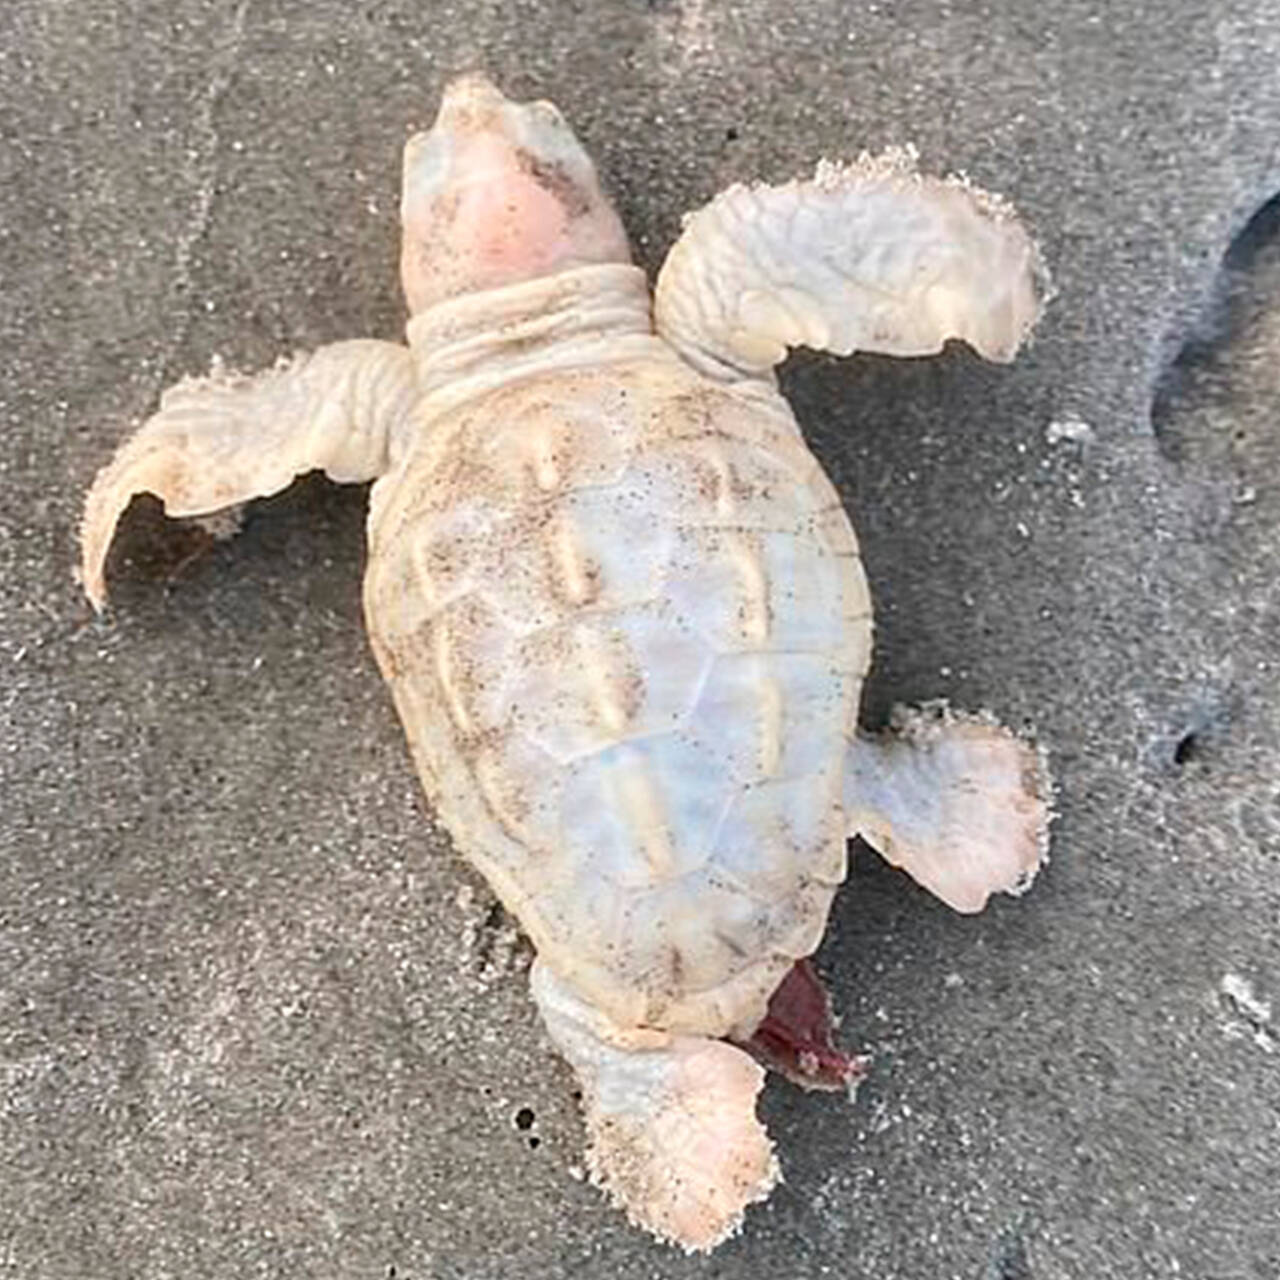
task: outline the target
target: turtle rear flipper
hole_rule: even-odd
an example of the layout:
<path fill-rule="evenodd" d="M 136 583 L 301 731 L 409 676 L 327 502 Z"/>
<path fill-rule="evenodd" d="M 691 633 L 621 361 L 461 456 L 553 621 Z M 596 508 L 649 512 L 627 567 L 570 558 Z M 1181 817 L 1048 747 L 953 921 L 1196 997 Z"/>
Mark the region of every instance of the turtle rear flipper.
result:
<path fill-rule="evenodd" d="M 1043 755 L 986 715 L 968 716 L 951 711 L 943 701 L 918 708 L 896 707 L 889 730 L 876 736 L 858 734 L 849 750 L 845 778 L 845 807 L 851 834 L 861 835 L 879 853 L 957 911 L 976 914 L 992 892 L 1021 893 L 1028 888 L 1047 855 L 1052 789 Z"/>
<path fill-rule="evenodd" d="M 150 493 L 160 498 L 169 517 L 205 516 L 284 489 L 299 475 L 318 468 L 340 483 L 370 480 L 386 471 L 396 432 L 405 423 L 416 397 L 413 367 L 407 348 L 375 340 L 354 340 L 330 345 L 251 377 L 217 372 L 209 377 L 183 380 L 162 395 L 160 409 L 122 445 L 111 462 L 99 472 L 88 495 L 81 530 L 83 587 L 97 610 L 105 605 L 105 559 L 118 522 L 135 494 Z"/>
<path fill-rule="evenodd" d="M 755 1114 L 755 1100 L 764 1080 L 764 1071 L 745 1052 L 721 1040 L 642 1029 L 620 1029 L 574 996 L 542 962 L 533 967 L 531 988 L 550 1035 L 581 1081 L 589 1145 L 587 1157 L 592 1177 L 638 1225 L 691 1253 L 709 1251 L 739 1229 L 745 1208 L 768 1195 L 780 1176 L 772 1144 Z"/>

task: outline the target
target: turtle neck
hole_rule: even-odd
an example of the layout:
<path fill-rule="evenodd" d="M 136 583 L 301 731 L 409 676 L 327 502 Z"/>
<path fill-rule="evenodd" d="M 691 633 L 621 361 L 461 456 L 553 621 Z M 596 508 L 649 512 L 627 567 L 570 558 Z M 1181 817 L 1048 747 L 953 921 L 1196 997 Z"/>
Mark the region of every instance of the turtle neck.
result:
<path fill-rule="evenodd" d="M 432 413 L 453 406 L 477 394 L 532 374 L 587 365 L 596 366 L 651 351 L 659 341 L 653 336 L 649 287 L 642 270 L 630 264 L 607 264 L 582 267 L 499 289 L 466 295 L 435 305 L 408 321 L 407 338 L 414 357 L 423 408 Z"/>

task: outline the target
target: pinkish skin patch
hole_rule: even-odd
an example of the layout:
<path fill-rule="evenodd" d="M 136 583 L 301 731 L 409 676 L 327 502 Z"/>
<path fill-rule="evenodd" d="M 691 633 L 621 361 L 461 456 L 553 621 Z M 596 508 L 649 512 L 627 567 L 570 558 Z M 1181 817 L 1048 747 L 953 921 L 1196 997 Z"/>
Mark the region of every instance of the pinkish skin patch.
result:
<path fill-rule="evenodd" d="M 835 1023 L 830 997 L 809 959 L 801 959 L 792 968 L 772 995 L 764 1021 L 742 1046 L 768 1068 L 811 1090 L 845 1090 L 852 1093 L 870 1069 L 870 1055 L 846 1053 L 834 1044 Z"/>

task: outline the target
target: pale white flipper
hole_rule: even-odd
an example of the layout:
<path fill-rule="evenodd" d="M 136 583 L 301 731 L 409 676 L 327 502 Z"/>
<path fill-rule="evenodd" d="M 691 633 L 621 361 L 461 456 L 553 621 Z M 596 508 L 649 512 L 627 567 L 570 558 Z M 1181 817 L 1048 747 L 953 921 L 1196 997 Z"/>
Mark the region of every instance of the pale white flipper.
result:
<path fill-rule="evenodd" d="M 655 295 L 656 330 L 699 369 L 728 376 L 764 373 L 798 344 L 847 356 L 857 350 L 907 357 L 935 353 L 951 338 L 963 339 L 989 360 L 1010 361 L 1038 318 L 1049 284 L 1036 246 L 1009 205 L 959 179 L 940 180 L 917 175 L 913 150 L 896 148 L 843 166 L 822 162 L 813 178 L 780 185 L 732 186 L 690 217 L 660 272 Z"/>
<path fill-rule="evenodd" d="M 111 462 L 99 472 L 88 495 L 81 529 L 83 586 L 95 608 L 102 609 L 105 599 L 104 561 L 117 524 L 133 496 L 145 492 L 160 497 L 170 517 L 202 516 L 284 489 L 297 475 L 318 468 L 339 482 L 362 482 L 385 472 L 395 436 L 405 424 L 417 396 L 409 349 L 373 339 L 334 343 L 251 377 L 224 373 L 184 380 L 163 393 L 159 410 L 122 445 Z"/>
<path fill-rule="evenodd" d="M 1028 888 L 1047 855 L 1052 788 L 1044 755 L 985 715 L 961 715 L 938 701 L 919 708 L 895 708 L 889 730 L 874 736 L 858 735 L 849 748 L 845 782 L 845 805 L 852 835 L 860 835 L 883 856 L 960 913 L 980 912 L 992 892 L 1021 893 Z"/>
<path fill-rule="evenodd" d="M 552 1039 L 581 1081 L 589 1144 L 587 1159 L 591 1175 L 636 1224 L 690 1252 L 710 1250 L 739 1228 L 745 1208 L 767 1196 L 780 1177 L 772 1145 L 754 1110 L 765 1072 L 745 1052 L 723 1041 L 640 1028 L 621 1029 L 579 999 L 541 962 L 536 962 L 530 985 Z"/>

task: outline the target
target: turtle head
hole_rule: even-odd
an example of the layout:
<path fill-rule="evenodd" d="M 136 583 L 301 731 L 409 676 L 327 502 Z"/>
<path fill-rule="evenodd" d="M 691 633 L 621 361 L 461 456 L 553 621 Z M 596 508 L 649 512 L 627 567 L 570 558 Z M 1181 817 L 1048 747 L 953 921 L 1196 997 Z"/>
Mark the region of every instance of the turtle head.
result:
<path fill-rule="evenodd" d="M 518 283 L 581 265 L 631 261 L 623 224 L 602 192 L 592 162 L 556 108 L 548 102 L 512 103 L 484 76 L 471 73 L 448 84 L 434 127 L 409 139 L 404 152 L 401 277 L 411 315 L 460 294 Z"/>

